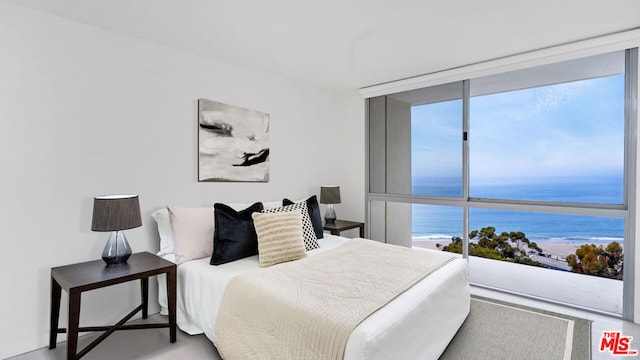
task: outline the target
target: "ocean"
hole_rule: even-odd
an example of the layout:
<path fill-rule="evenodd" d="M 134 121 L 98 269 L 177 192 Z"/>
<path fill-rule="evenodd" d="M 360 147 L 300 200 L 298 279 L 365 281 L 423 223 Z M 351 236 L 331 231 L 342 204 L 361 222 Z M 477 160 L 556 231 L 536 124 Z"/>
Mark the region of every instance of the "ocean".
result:
<path fill-rule="evenodd" d="M 496 228 L 496 232 L 522 231 L 529 240 L 537 242 L 561 242 L 607 244 L 615 240 L 623 245 L 624 235 L 624 219 L 617 218 L 512 211 L 470 208 L 469 213 L 469 230 L 479 230 L 483 227 L 492 226 Z M 470 193 L 471 197 L 523 200 L 535 200 L 608 204 L 621 204 L 623 200 L 623 180 L 621 176 L 557 177 L 510 179 L 493 179 L 471 180 Z M 426 240 L 450 241 L 453 236 L 462 236 L 462 208 L 430 205 L 414 204 L 412 208 L 412 236 L 415 241 Z M 435 177 L 415 177 L 413 179 L 413 195 L 461 196 L 462 191 L 459 178 Z"/>

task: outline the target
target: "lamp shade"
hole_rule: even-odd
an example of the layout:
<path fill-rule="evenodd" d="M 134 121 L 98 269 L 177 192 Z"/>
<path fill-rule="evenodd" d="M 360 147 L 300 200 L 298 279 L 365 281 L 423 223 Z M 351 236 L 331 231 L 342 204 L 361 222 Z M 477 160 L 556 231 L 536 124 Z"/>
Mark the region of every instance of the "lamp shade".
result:
<path fill-rule="evenodd" d="M 322 186 L 320 194 L 320 203 L 327 204 L 337 204 L 341 202 L 340 193 L 340 186 Z"/>
<path fill-rule="evenodd" d="M 99 196 L 94 198 L 92 222 L 91 230 L 104 232 L 124 230 L 142 226 L 139 203 L 139 199 L 137 195 L 107 195 L 105 196 Z"/>

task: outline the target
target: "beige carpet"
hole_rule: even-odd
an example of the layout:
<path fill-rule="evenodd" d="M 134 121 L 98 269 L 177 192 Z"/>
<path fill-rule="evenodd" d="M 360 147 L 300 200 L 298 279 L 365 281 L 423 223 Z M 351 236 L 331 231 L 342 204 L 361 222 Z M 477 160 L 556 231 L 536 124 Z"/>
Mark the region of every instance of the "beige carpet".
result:
<path fill-rule="evenodd" d="M 557 359 L 574 360 L 581 360 L 590 359 L 591 322 L 587 320 L 478 297 L 473 297 L 471 303 L 471 311 L 465 322 L 445 351 L 440 359 L 472 359 L 476 360 L 513 359 L 531 359 L 552 360 Z"/>

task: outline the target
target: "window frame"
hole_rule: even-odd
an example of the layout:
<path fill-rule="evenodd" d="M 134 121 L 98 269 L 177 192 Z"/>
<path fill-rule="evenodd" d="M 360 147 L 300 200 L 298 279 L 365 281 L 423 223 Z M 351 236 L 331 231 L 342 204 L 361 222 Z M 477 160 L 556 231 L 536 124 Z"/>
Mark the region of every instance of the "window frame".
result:
<path fill-rule="evenodd" d="M 447 206 L 459 207 L 463 208 L 463 257 L 468 258 L 469 208 L 476 208 L 561 214 L 612 217 L 624 219 L 624 239 L 625 253 L 630 255 L 625 258 L 623 281 L 623 311 L 620 317 L 632 321 L 634 317 L 635 267 L 636 202 L 636 181 L 637 177 L 636 164 L 637 159 L 638 75 L 638 47 L 616 49 L 607 49 L 607 51 L 625 50 L 625 95 L 624 126 L 624 159 L 623 204 L 599 204 L 549 201 L 513 200 L 478 198 L 469 197 L 469 141 L 462 141 L 462 181 L 463 191 L 462 197 L 433 196 L 371 192 L 369 186 L 370 180 L 369 105 L 369 99 L 365 98 L 365 154 L 366 158 L 365 173 L 365 192 L 367 233 L 370 233 L 371 219 L 371 202 L 376 201 Z M 463 73 L 467 78 L 454 80 L 463 80 L 463 134 L 469 134 L 470 79 L 484 75 L 484 74 Z M 428 86 L 444 84 L 448 78 L 444 76 L 441 83 L 434 82 Z M 505 68 L 503 73 L 514 69 Z M 580 56 L 582 57 L 598 54 L 597 53 Z M 548 61 L 547 64 L 559 61 Z M 378 94 L 374 96 L 381 96 L 387 94 Z"/>

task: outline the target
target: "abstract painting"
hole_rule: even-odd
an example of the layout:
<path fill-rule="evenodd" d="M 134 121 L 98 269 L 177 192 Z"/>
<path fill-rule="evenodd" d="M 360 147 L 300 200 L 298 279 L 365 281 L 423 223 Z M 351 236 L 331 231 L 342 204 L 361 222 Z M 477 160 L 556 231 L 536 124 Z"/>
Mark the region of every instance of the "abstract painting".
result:
<path fill-rule="evenodd" d="M 269 114 L 205 99 L 198 99 L 198 181 L 205 182 L 269 182 Z"/>

